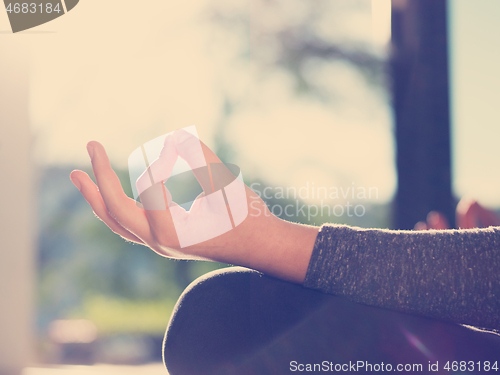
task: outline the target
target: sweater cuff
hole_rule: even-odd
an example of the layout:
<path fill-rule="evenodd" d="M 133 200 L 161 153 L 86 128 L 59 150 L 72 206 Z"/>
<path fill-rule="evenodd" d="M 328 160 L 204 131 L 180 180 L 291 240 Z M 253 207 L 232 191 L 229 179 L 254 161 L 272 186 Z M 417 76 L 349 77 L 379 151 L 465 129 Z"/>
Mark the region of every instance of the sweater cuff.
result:
<path fill-rule="evenodd" d="M 320 229 L 314 245 L 312 254 L 306 275 L 303 285 L 308 288 L 324 291 L 326 286 L 330 284 L 329 276 L 335 274 L 335 259 L 341 254 L 338 254 L 338 240 L 340 232 L 346 229 L 347 227 L 343 225 L 329 224 L 324 224 Z"/>

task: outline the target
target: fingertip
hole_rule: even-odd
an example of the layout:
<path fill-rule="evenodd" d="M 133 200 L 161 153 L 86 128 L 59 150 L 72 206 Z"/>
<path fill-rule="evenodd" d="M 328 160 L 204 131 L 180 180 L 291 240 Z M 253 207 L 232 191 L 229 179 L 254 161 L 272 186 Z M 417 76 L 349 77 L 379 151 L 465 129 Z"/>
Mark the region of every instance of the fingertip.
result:
<path fill-rule="evenodd" d="M 427 223 L 423 221 L 420 221 L 416 223 L 413 230 L 420 231 L 428 230 Z"/>
<path fill-rule="evenodd" d="M 87 144 L 87 148 L 89 146 L 95 147 L 93 146 L 99 146 L 103 147 L 102 146 L 98 141 L 92 140 L 93 141 L 89 141 Z"/>
<path fill-rule="evenodd" d="M 93 161 L 95 150 L 103 147 L 99 142 L 95 141 L 91 141 L 87 143 L 87 150 L 91 161 Z"/>
<path fill-rule="evenodd" d="M 450 228 L 449 227 L 448 220 L 444 214 L 438 211 L 431 211 L 427 216 L 427 222 L 430 229 L 441 230 Z"/>
<path fill-rule="evenodd" d="M 74 185 L 79 189 L 77 190 L 81 190 L 81 183 L 78 177 L 79 173 L 84 173 L 81 171 L 75 170 L 70 173 L 70 179 Z"/>
<path fill-rule="evenodd" d="M 70 177 L 73 181 L 73 178 L 80 179 L 84 177 L 89 175 L 85 172 L 81 170 L 74 170 L 70 173 Z"/>
<path fill-rule="evenodd" d="M 440 215 L 442 215 L 437 211 L 430 211 L 427 216 L 426 218 L 428 222 L 431 221 L 435 221 L 440 219 Z"/>
<path fill-rule="evenodd" d="M 459 202 L 457 205 L 457 210 L 466 210 L 473 206 L 479 205 L 478 204 L 478 202 L 473 198 L 468 196 L 464 196 Z"/>
<path fill-rule="evenodd" d="M 70 174 L 70 178 L 73 183 L 77 188 L 81 191 L 85 190 L 85 186 L 88 186 L 91 181 L 93 184 L 92 180 L 86 172 L 79 170 L 73 170 Z"/>

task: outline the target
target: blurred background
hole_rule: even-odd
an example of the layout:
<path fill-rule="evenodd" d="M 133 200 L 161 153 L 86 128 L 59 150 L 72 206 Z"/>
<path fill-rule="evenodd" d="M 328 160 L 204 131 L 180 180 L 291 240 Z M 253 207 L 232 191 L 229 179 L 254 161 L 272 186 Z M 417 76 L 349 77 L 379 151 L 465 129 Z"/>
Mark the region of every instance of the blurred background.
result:
<path fill-rule="evenodd" d="M 468 1 L 386 0 L 198 0 L 182 4 L 157 0 L 145 3 L 83 0 L 69 14 L 36 28 L 12 35 L 6 12 L 0 11 L 0 167 L 4 202 L 0 217 L 2 240 L 0 256 L 0 374 L 28 373 L 43 374 L 34 368 L 59 364 L 137 366 L 161 361 L 161 342 L 171 312 L 182 290 L 197 277 L 224 264 L 165 260 L 143 246 L 127 244 L 98 221 L 68 177 L 73 168 L 91 172 L 85 143 L 98 139 L 105 147 L 127 193 L 132 196 L 127 167 L 128 155 L 141 144 L 176 129 L 195 125 L 199 136 L 226 162 L 238 164 L 248 185 L 262 193 L 274 214 L 289 220 L 318 225 L 331 222 L 370 227 L 409 229 L 430 210 L 439 209 L 452 221 L 456 199 L 468 194 L 494 210 L 500 206 L 500 149 L 497 144 L 500 116 L 495 105 L 500 98 L 500 48 L 500 2 L 493 0 Z M 145 366 L 140 373 L 164 373 L 163 368 Z M 101 366 L 93 367 L 95 373 L 112 371 Z"/>

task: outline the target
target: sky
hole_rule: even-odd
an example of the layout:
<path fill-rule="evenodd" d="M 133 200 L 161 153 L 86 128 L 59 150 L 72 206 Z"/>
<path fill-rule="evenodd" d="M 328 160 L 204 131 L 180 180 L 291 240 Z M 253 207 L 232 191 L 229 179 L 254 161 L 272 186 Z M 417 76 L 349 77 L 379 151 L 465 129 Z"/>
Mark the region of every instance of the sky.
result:
<path fill-rule="evenodd" d="M 42 164 L 87 165 L 86 142 L 97 139 L 108 149 L 113 166 L 126 167 L 129 154 L 143 143 L 176 129 L 195 125 L 201 139 L 211 146 L 216 128 L 220 126 L 223 103 L 221 89 L 230 83 L 229 92 L 250 99 L 227 121 L 225 138 L 236 152 L 235 161 L 242 169 L 243 176 L 260 177 L 275 185 L 300 187 L 313 182 L 318 186 L 348 186 L 377 187 L 379 194 L 376 199 L 380 203 L 390 201 L 396 188 L 392 115 L 387 98 L 368 88 L 360 73 L 343 63 L 315 64 L 310 78 L 334 91 L 341 100 L 334 106 L 293 95 L 291 78 L 281 71 L 270 71 L 266 78 L 256 85 L 251 64 L 232 64 L 232 55 L 238 48 L 236 37 L 223 39 L 218 46 L 211 45 L 203 15 L 208 3 L 202 0 L 179 4 L 159 0 L 148 5 L 155 10 L 118 1 L 83 0 L 70 13 L 30 32 L 14 35 L 0 34 L 2 38 L 17 37 L 20 47 L 29 51 L 31 58 L 31 82 L 30 107 L 36 160 Z M 496 0 L 452 0 L 449 13 L 452 96 L 454 185 L 457 196 L 468 194 L 491 206 L 500 206 L 500 179 L 495 172 L 500 163 L 500 151 L 496 146 L 499 118 L 495 105 L 499 99 L 500 76 L 494 67 L 500 66 L 500 24 L 495 21 L 500 13 L 500 2 Z M 387 0 L 371 0 L 372 7 L 337 22 L 325 22 L 325 31 L 335 37 L 368 41 L 382 51 L 387 46 L 390 19 Z M 290 17 L 300 17 L 300 1 L 290 1 Z M 9 30 L 6 13 L 0 12 L 0 30 Z M 248 2 L 225 2 L 235 8 L 248 6 Z M 268 16 L 265 20 L 279 25 L 279 19 Z M 332 0 L 332 5 L 347 4 L 344 0 Z"/>

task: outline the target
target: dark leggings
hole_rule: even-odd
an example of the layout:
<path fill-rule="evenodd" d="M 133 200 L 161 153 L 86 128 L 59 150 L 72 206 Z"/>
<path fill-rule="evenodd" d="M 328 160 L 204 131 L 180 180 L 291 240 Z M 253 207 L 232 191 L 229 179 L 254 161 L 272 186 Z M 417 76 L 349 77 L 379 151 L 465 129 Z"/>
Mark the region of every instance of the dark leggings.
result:
<path fill-rule="evenodd" d="M 326 294 L 262 275 L 257 272 L 241 268 L 229 268 L 207 274 L 189 286 L 178 301 L 167 330 L 164 343 L 164 361 L 170 375 L 211 374 L 275 374 L 352 372 L 379 373 L 387 371 L 410 370 L 405 372 L 449 374 L 456 373 L 482 373 L 487 360 L 492 367 L 495 361 L 500 367 L 500 336 L 493 333 L 474 330 L 463 326 L 355 303 L 341 297 Z M 465 371 L 450 371 L 454 361 L 462 361 L 469 368 Z M 443 369 L 449 360 L 450 372 Z M 500 373 L 500 370 L 485 372 L 489 374 Z M 429 366 L 436 370 L 436 362 L 438 371 L 429 371 Z"/>

